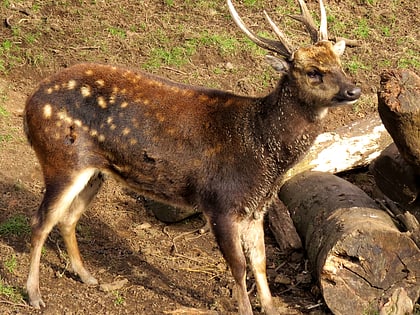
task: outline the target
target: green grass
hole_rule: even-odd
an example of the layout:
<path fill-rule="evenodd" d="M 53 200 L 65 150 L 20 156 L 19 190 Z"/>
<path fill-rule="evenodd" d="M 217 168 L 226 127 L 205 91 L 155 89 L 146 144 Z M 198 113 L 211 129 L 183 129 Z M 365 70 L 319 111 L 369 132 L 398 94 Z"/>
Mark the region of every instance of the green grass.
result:
<path fill-rule="evenodd" d="M 27 217 L 19 214 L 14 216 L 7 219 L 2 223 L 0 225 L 0 236 L 21 236 L 29 234 L 31 230 Z"/>
<path fill-rule="evenodd" d="M 124 305 L 125 301 L 125 299 L 123 295 L 121 295 L 121 294 L 118 290 L 113 292 L 114 294 L 114 305 L 116 306 L 120 306 Z"/>
<path fill-rule="evenodd" d="M 349 72 L 353 74 L 357 74 L 359 71 L 364 70 L 369 70 L 370 67 L 364 64 L 363 63 L 363 62 L 358 60 L 356 56 L 352 56 L 354 57 L 346 64 Z"/>
<path fill-rule="evenodd" d="M 4 296 L 5 297 L 9 300 L 15 303 L 17 303 L 23 300 L 24 299 L 24 295 L 23 292 L 15 287 L 5 284 L 1 278 L 0 279 L 0 296 Z"/>
<path fill-rule="evenodd" d="M 149 58 L 147 62 L 143 64 L 143 68 L 147 70 L 151 70 L 159 68 L 163 66 L 175 66 L 179 67 L 187 63 L 189 58 L 192 54 L 193 47 L 188 48 L 184 46 L 176 46 L 171 48 L 155 48 L 151 50 Z"/>
<path fill-rule="evenodd" d="M 19 47 L 15 43 L 8 39 L 6 39 L 1 42 L 0 47 L 0 72 L 6 73 L 13 68 L 19 63 L 21 59 L 18 57 L 19 53 Z"/>
<path fill-rule="evenodd" d="M 402 57 L 399 59 L 397 64 L 398 68 L 408 68 L 412 67 L 416 69 L 420 69 L 420 59 L 418 53 L 417 53 L 410 49 L 407 49 L 406 53 L 404 54 L 407 56 Z"/>
<path fill-rule="evenodd" d="M 370 33 L 370 28 L 368 24 L 368 20 L 364 18 L 360 18 L 362 19 L 358 19 L 357 25 L 354 31 L 353 32 L 355 36 L 362 39 L 366 39 L 369 37 Z"/>
<path fill-rule="evenodd" d="M 125 30 L 118 27 L 109 27 L 108 30 L 109 33 L 113 36 L 117 37 L 121 39 L 125 39 L 127 36 L 127 34 Z"/>
<path fill-rule="evenodd" d="M 16 270 L 17 264 L 17 260 L 15 255 L 12 255 L 4 261 L 4 266 L 5 268 L 9 273 L 14 274 Z"/>
<path fill-rule="evenodd" d="M 6 135 L 0 134 L 0 143 L 5 142 L 11 142 L 13 140 L 13 136 L 9 134 L 4 134 Z M 1 226 L 0 229 L 1 231 Z"/>
<path fill-rule="evenodd" d="M 0 117 L 9 117 L 10 115 L 10 113 L 6 110 L 8 109 L 4 108 L 1 104 L 0 107 Z"/>
<path fill-rule="evenodd" d="M 222 56 L 228 56 L 237 51 L 240 46 L 240 42 L 236 39 L 226 34 L 211 34 L 206 31 L 202 32 L 199 36 L 186 40 L 182 46 L 171 46 L 169 40 L 163 31 L 157 30 L 156 33 L 160 40 L 161 45 L 166 46 L 164 47 L 151 48 L 150 55 L 147 61 L 143 64 L 143 68 L 147 70 L 151 70 L 159 68 L 163 66 L 171 66 L 180 67 L 188 63 L 190 59 L 197 51 L 201 47 L 212 47 L 217 49 Z"/>
<path fill-rule="evenodd" d="M 227 34 L 211 34 L 207 31 L 205 31 L 200 34 L 200 36 L 197 40 L 200 45 L 207 46 L 214 46 L 218 47 L 220 54 L 225 56 L 230 55 L 236 51 L 237 51 L 240 45 L 239 41 L 231 36 Z"/>

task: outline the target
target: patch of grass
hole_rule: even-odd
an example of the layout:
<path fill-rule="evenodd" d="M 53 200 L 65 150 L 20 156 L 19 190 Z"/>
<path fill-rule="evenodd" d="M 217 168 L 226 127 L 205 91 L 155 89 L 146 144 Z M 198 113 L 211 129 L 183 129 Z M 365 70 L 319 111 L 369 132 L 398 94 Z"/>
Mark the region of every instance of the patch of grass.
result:
<path fill-rule="evenodd" d="M 420 59 L 418 55 L 413 50 L 409 49 L 407 49 L 405 56 L 404 56 L 399 59 L 398 60 L 397 64 L 398 68 L 410 68 L 419 69 L 420 67 Z"/>
<path fill-rule="evenodd" d="M 142 67 L 148 70 L 157 69 L 163 65 L 170 66 L 181 66 L 187 63 L 189 57 L 192 55 L 191 50 L 184 46 L 176 46 L 168 49 L 162 48 L 156 48 L 151 50 L 151 55 L 149 59 Z"/>
<path fill-rule="evenodd" d="M 214 45 L 217 46 L 219 51 L 221 55 L 230 55 L 236 51 L 237 51 L 240 45 L 238 40 L 226 34 L 208 34 L 210 33 L 206 31 L 202 33 L 198 39 L 199 43 L 206 46 Z"/>
<path fill-rule="evenodd" d="M 354 56 L 351 61 L 350 60 L 347 64 L 348 71 L 353 74 L 357 74 L 360 70 L 368 70 L 369 68 L 368 66 L 364 65 L 361 61 L 357 60 L 356 56 Z"/>
<path fill-rule="evenodd" d="M 31 230 L 27 217 L 19 214 L 19 215 L 14 216 L 7 219 L 2 223 L 0 225 L 0 236 L 21 236 L 29 234 Z"/>
<path fill-rule="evenodd" d="M 125 39 L 127 36 L 127 34 L 125 30 L 118 27 L 109 27 L 108 30 L 109 33 L 113 36 L 117 37 L 121 39 Z"/>
<path fill-rule="evenodd" d="M 14 274 L 17 266 L 17 260 L 15 255 L 12 255 L 4 261 L 4 267 L 6 268 L 8 272 Z"/>
<path fill-rule="evenodd" d="M 125 299 L 123 295 L 121 295 L 121 294 L 118 290 L 113 292 L 115 297 L 114 301 L 114 305 L 117 306 L 121 306 L 125 304 Z"/>
<path fill-rule="evenodd" d="M 17 64 L 19 59 L 16 55 L 16 54 L 19 49 L 17 45 L 9 39 L 5 39 L 0 45 L 0 71 L 4 73 L 6 73 Z"/>
<path fill-rule="evenodd" d="M 384 60 L 379 60 L 378 64 L 382 67 L 380 68 L 386 68 L 391 67 L 392 64 L 391 60 L 386 59 Z"/>
<path fill-rule="evenodd" d="M 8 110 L 1 105 L 0 106 L 0 116 L 3 117 L 9 117 L 10 115 L 11 114 L 7 111 Z M 0 98 L 0 100 L 3 104 L 2 98 Z"/>
<path fill-rule="evenodd" d="M 389 26 L 383 26 L 382 29 L 382 34 L 387 37 L 391 36 L 391 30 Z"/>
<path fill-rule="evenodd" d="M 12 286 L 4 284 L 2 279 L 0 277 L 0 296 L 4 296 L 5 297 L 9 300 L 15 303 L 16 303 L 23 300 L 23 293 L 18 289 Z"/>
<path fill-rule="evenodd" d="M 370 27 L 369 27 L 367 19 L 363 18 L 362 18 L 358 20 L 355 30 L 353 31 L 354 35 L 360 38 L 365 39 L 369 37 L 370 31 Z"/>
<path fill-rule="evenodd" d="M 256 5 L 258 3 L 256 2 L 260 2 L 257 0 L 244 0 L 244 4 L 247 6 L 251 7 Z"/>
<path fill-rule="evenodd" d="M 0 134 L 0 143 L 5 142 L 9 142 L 13 140 L 13 136 L 9 134 L 4 135 Z M 1 225 L 0 227 L 0 232 L 1 230 Z M 0 233 L 1 235 L 1 231 Z"/>
<path fill-rule="evenodd" d="M 377 1 L 378 0 L 363 0 L 362 2 L 372 6 L 373 5 L 375 5 Z"/>
<path fill-rule="evenodd" d="M 329 33 L 335 34 L 339 36 L 345 33 L 345 32 L 348 27 L 345 22 L 336 17 L 332 12 L 328 12 L 327 19 L 328 26 L 329 30 Z"/>

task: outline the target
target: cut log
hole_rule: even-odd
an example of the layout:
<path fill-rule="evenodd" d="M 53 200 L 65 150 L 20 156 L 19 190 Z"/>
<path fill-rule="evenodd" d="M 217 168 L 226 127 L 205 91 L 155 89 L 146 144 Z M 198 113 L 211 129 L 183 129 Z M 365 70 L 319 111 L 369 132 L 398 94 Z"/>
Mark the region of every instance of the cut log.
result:
<path fill-rule="evenodd" d="M 333 173 L 345 171 L 360 167 L 367 166 L 393 141 L 378 116 L 374 116 L 366 119 L 355 122 L 351 125 L 339 128 L 334 131 L 324 133 L 318 136 L 308 152 L 303 159 L 288 171 L 283 178 L 284 182 L 291 178 L 295 175 L 309 170 Z"/>
<path fill-rule="evenodd" d="M 334 314 L 366 314 L 378 311 L 391 298 L 398 287 L 404 289 L 413 306 L 420 296 L 420 250 L 409 236 L 399 231 L 388 214 L 384 211 L 363 191 L 345 180 L 333 175 L 319 172 L 305 172 L 294 177 L 284 184 L 280 192 L 280 198 L 288 208 L 297 230 L 301 237 L 308 256 L 318 280 L 326 303 Z"/>
<path fill-rule="evenodd" d="M 420 202 L 419 198 L 420 192 L 420 176 L 415 171 L 412 166 L 407 163 L 402 157 L 394 143 L 393 143 L 383 151 L 378 158 L 373 161 L 369 167 L 369 171 L 374 175 L 376 185 L 385 196 L 398 204 L 405 210 L 410 211 L 420 222 Z M 420 227 L 411 225 L 406 222 L 402 222 L 408 231 L 415 233 Z M 395 214 L 395 216 L 400 216 L 399 220 L 404 221 L 400 214 Z M 416 233 L 420 235 L 420 230 Z M 410 215 L 408 212 L 406 215 Z"/>
<path fill-rule="evenodd" d="M 399 151 L 405 160 L 420 174 L 420 77 L 410 70 L 386 70 L 381 75 L 381 87 L 378 93 L 378 110 L 383 123 L 393 139 Z"/>
<path fill-rule="evenodd" d="M 419 184 L 420 180 L 419 176 L 415 174 L 414 168 L 403 159 L 394 142 L 382 152 L 378 158 L 373 161 L 369 167 L 369 170 L 374 176 L 377 187 L 387 196 L 391 199 L 403 205 L 407 206 L 413 203 L 417 198 L 420 192 L 420 188 Z"/>
<path fill-rule="evenodd" d="M 279 248 L 281 252 L 286 252 L 290 250 L 302 248 L 301 240 L 298 234 L 291 218 L 288 210 L 286 206 L 278 199 L 276 199 L 268 211 L 269 226 L 275 238 Z"/>
<path fill-rule="evenodd" d="M 144 206 L 155 215 L 156 218 L 161 221 L 167 223 L 172 223 L 181 221 L 187 218 L 200 212 L 195 208 L 186 208 L 174 207 L 151 199 L 145 198 Z"/>

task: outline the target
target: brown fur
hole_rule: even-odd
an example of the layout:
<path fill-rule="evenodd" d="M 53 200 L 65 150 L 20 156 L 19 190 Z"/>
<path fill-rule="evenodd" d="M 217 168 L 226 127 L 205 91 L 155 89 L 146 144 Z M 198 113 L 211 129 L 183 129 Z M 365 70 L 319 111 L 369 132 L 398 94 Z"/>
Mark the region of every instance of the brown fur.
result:
<path fill-rule="evenodd" d="M 179 84 L 144 73 L 98 64 L 82 64 L 63 70 L 43 81 L 27 102 L 25 112 L 25 126 L 27 135 L 41 163 L 46 187 L 45 196 L 38 211 L 33 217 L 31 263 L 27 286 L 30 303 L 37 308 L 44 306 L 39 289 L 39 269 L 41 249 L 49 232 L 57 223 L 63 235 L 73 269 L 85 283 L 96 284 L 97 280 L 84 268 L 77 246 L 75 226 L 82 213 L 99 190 L 105 173 L 114 176 L 141 194 L 173 205 L 200 208 L 208 218 L 220 248 L 231 270 L 237 285 L 239 309 L 241 314 L 253 314 L 246 290 L 245 277 L 247 257 L 256 280 L 261 303 L 267 315 L 276 313 L 266 279 L 263 226 L 263 214 L 276 196 L 282 175 L 308 148 L 320 130 L 319 122 L 327 107 L 356 100 L 361 92 L 343 75 L 338 56 L 334 53 L 331 43 L 321 42 L 313 46 L 299 50 L 295 53 L 288 72 L 284 71 L 275 90 L 264 98 L 248 98 L 221 91 Z"/>

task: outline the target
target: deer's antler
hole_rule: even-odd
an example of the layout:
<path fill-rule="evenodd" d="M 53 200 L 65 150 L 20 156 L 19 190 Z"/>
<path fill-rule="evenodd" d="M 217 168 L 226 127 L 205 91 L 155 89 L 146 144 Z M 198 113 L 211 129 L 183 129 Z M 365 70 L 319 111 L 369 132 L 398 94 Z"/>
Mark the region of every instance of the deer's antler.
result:
<path fill-rule="evenodd" d="M 241 30 L 247 35 L 249 39 L 262 48 L 278 53 L 284 57 L 289 58 L 292 56 L 293 50 L 287 40 L 285 36 L 274 23 L 265 11 L 266 17 L 274 31 L 279 38 L 279 41 L 268 39 L 257 35 L 248 29 L 243 21 L 232 4 L 231 0 L 227 0 L 228 7 L 232 17 L 234 21 Z"/>
<path fill-rule="evenodd" d="M 249 39 L 262 48 L 275 52 L 289 59 L 292 58 L 293 52 L 294 50 L 284 34 L 273 21 L 269 16 L 265 10 L 264 12 L 265 16 L 271 27 L 279 39 L 278 41 L 262 37 L 254 33 L 248 29 L 234 7 L 231 0 L 226 0 L 232 17 L 234 21 L 243 32 L 247 35 Z M 304 1 L 302 0 L 298 0 L 301 12 L 301 15 L 288 15 L 292 18 L 302 23 L 305 27 L 311 38 L 313 43 L 324 40 L 328 40 L 326 11 L 322 0 L 319 0 L 321 15 L 320 29 L 318 30 L 312 17 Z"/>

